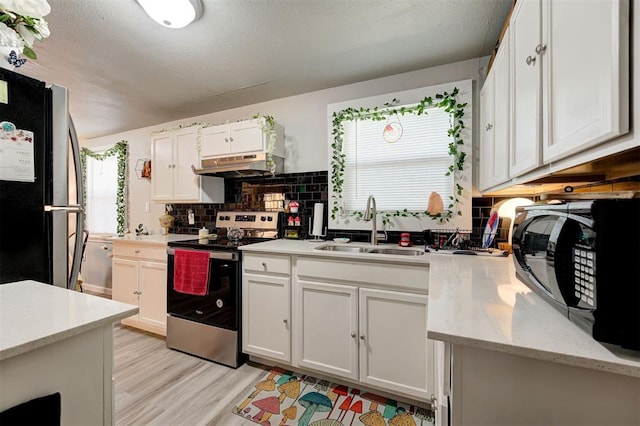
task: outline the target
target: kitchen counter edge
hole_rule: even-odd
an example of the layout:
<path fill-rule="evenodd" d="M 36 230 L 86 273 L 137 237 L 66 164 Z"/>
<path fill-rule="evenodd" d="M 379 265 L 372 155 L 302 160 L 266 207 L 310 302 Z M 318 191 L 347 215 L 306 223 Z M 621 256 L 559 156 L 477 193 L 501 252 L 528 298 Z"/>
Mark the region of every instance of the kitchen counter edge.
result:
<path fill-rule="evenodd" d="M 7 359 L 115 322 L 135 314 L 140 310 L 136 306 L 61 288 L 35 281 L 26 280 L 0 285 L 0 361 Z"/>

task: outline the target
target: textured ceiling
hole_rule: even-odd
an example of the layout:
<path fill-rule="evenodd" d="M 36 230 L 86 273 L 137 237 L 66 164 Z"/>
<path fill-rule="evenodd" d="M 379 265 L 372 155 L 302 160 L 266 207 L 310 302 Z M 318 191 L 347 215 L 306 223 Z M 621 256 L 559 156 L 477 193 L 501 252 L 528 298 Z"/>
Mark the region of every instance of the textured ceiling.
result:
<path fill-rule="evenodd" d="M 167 29 L 153 22 L 135 0 L 49 0 L 52 11 L 47 17 L 52 36 L 35 46 L 38 59 L 27 63 L 19 70 L 23 74 L 69 87 L 71 112 L 81 138 L 91 138 L 302 93 L 483 56 L 490 55 L 512 0 L 203 0 L 204 12 L 200 19 L 184 29 Z"/>

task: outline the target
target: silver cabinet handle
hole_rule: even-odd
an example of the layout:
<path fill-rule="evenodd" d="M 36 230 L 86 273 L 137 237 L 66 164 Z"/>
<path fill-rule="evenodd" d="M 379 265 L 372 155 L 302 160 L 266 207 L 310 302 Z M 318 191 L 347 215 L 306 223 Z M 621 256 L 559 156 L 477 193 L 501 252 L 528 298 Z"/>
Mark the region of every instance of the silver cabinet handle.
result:
<path fill-rule="evenodd" d="M 528 56 L 526 59 L 526 63 L 527 65 L 531 65 L 535 63 L 536 58 L 531 56 Z"/>
<path fill-rule="evenodd" d="M 538 54 L 538 55 L 545 51 L 546 51 L 546 45 L 538 44 L 535 49 L 536 54 Z"/>
<path fill-rule="evenodd" d="M 358 337 L 356 336 L 358 335 L 354 332 L 355 333 L 351 333 L 351 337 L 354 338 Z"/>
<path fill-rule="evenodd" d="M 363 340 L 365 340 L 365 335 L 360 335 L 360 339 Z"/>
<path fill-rule="evenodd" d="M 233 140 L 233 137 L 230 137 L 230 141 L 233 142 L 234 138 Z"/>
<path fill-rule="evenodd" d="M 138 254 L 136 253 L 140 253 L 140 250 L 139 249 L 135 249 L 134 252 L 134 253 Z"/>
<path fill-rule="evenodd" d="M 491 130 L 493 126 L 491 123 L 488 123 L 486 126 L 485 130 L 486 128 L 486 132 L 487 131 Z"/>
<path fill-rule="evenodd" d="M 266 269 L 267 269 L 267 265 L 266 262 L 262 262 L 262 266 Z"/>
<path fill-rule="evenodd" d="M 229 138 L 225 138 L 225 142 L 229 142 Z"/>
<path fill-rule="evenodd" d="M 284 324 L 288 323 L 288 320 L 287 319 L 283 319 L 283 323 L 286 323 Z"/>

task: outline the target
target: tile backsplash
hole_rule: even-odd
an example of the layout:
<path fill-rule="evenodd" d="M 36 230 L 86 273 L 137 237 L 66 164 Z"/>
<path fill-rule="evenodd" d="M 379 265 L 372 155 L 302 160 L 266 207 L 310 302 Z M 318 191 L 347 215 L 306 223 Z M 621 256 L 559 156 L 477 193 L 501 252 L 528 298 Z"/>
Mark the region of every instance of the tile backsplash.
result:
<path fill-rule="evenodd" d="M 284 194 L 285 202 L 296 200 L 301 203 L 300 210 L 301 215 L 311 216 L 315 202 L 324 202 L 326 210 L 328 203 L 328 171 L 281 174 L 274 176 L 225 178 L 225 204 L 173 204 L 174 209 L 171 213 L 175 218 L 174 224 L 169 232 L 173 233 L 197 235 L 199 229 L 204 227 L 214 231 L 216 212 L 220 210 L 264 210 L 275 207 L 280 194 Z M 480 245 L 485 226 L 489 218 L 492 206 L 507 197 L 483 197 L 472 199 L 472 220 L 471 241 L 476 245 Z M 347 237 L 353 241 L 368 242 L 370 237 L 370 231 L 354 230 L 329 230 L 326 238 Z M 496 243 L 508 241 L 509 223 L 501 221 L 496 236 Z M 395 243 L 399 241 L 401 231 L 388 231 L 388 242 Z M 412 232 L 411 239 L 415 244 L 424 244 L 422 232 Z M 188 210 L 193 210 L 195 222 L 192 226 L 188 224 Z M 325 227 L 327 220 L 327 210 L 324 211 Z"/>

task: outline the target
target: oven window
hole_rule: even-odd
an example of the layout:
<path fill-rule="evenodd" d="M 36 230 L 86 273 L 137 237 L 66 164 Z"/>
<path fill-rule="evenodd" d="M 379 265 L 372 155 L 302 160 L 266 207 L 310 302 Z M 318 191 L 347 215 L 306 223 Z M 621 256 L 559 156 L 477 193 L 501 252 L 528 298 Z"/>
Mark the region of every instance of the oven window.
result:
<path fill-rule="evenodd" d="M 215 259 L 209 259 L 209 276 L 208 293 L 203 296 L 198 296 L 180 293 L 173 289 L 173 279 L 174 269 L 173 264 L 174 256 L 170 255 L 168 263 L 167 280 L 167 312 L 173 316 L 235 331 L 238 330 L 239 318 L 239 308 L 240 262 Z"/>

